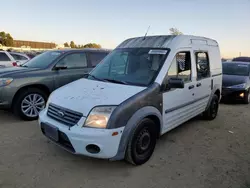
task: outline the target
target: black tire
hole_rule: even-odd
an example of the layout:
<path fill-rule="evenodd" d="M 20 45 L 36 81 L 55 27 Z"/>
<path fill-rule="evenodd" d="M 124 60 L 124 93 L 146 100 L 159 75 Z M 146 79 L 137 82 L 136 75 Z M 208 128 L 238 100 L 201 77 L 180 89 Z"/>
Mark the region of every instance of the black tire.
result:
<path fill-rule="evenodd" d="M 250 102 L 250 95 L 249 90 L 245 92 L 244 95 L 244 104 L 249 104 Z"/>
<path fill-rule="evenodd" d="M 208 109 L 204 112 L 203 113 L 203 118 L 207 120 L 214 120 L 217 116 L 218 111 L 219 107 L 219 99 L 217 95 L 214 95 L 210 103 L 210 105 Z"/>
<path fill-rule="evenodd" d="M 12 110 L 17 117 L 18 115 L 21 119 L 30 121 L 38 119 L 38 116 L 34 117 L 30 117 L 24 114 L 21 107 L 22 103 L 26 96 L 30 95 L 31 94 L 37 94 L 41 96 L 44 100 L 46 105 L 46 102 L 48 98 L 48 94 L 40 89 L 38 88 L 27 88 L 27 89 L 20 92 L 16 98 L 14 102 L 13 100 Z"/>
<path fill-rule="evenodd" d="M 149 160 L 154 151 L 155 146 L 158 135 L 159 134 L 157 130 L 158 130 L 156 126 L 158 126 L 150 119 L 146 118 L 142 120 L 132 132 L 131 136 L 128 143 L 126 153 L 125 159 L 130 163 L 135 165 L 139 165 L 143 164 Z"/>

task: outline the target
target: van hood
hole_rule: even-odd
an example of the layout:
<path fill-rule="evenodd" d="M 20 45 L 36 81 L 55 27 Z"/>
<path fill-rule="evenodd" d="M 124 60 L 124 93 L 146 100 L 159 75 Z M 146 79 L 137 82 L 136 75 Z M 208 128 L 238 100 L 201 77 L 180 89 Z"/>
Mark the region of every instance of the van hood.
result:
<path fill-rule="evenodd" d="M 107 105 L 118 105 L 127 99 L 145 89 L 145 87 L 125 85 L 98 81 L 86 79 L 81 79 L 66 85 L 58 89 L 51 94 L 48 103 L 52 103 L 59 106 L 75 111 L 79 112 L 83 114 L 83 116 L 87 116 L 92 108 L 96 106 Z"/>

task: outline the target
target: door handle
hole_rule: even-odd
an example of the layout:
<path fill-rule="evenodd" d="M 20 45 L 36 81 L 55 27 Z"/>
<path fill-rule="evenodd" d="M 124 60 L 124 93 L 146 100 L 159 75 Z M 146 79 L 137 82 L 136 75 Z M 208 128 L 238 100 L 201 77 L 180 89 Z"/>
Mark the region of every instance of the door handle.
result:
<path fill-rule="evenodd" d="M 194 87 L 194 85 L 191 85 L 187 88 L 189 89 L 193 89 Z"/>
<path fill-rule="evenodd" d="M 198 84 L 195 86 L 199 87 L 203 84 L 199 83 L 196 83 Z"/>

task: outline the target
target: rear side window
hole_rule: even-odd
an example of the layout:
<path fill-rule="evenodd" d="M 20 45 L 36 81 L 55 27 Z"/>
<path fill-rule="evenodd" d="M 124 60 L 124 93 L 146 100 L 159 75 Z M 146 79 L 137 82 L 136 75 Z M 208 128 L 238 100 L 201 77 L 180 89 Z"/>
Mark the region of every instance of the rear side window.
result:
<path fill-rule="evenodd" d="M 191 59 L 190 52 L 178 52 L 175 57 L 172 62 L 172 63 L 168 71 L 168 77 L 171 78 L 179 78 L 183 79 L 184 82 L 189 82 L 191 79 Z"/>
<path fill-rule="evenodd" d="M 5 53 L 1 52 L 0 53 L 0 61 L 10 61 L 10 59 Z"/>
<path fill-rule="evenodd" d="M 198 79 L 203 79 L 209 77 L 210 77 L 210 73 L 209 62 L 208 53 L 206 52 L 197 52 L 195 53 L 196 59 L 197 75 L 197 79 L 200 80 Z"/>
<path fill-rule="evenodd" d="M 12 54 L 11 52 L 11 56 L 16 60 L 29 60 L 27 58 L 21 55 L 16 54 Z"/>
<path fill-rule="evenodd" d="M 103 53 L 90 52 L 89 54 L 89 58 L 92 66 L 94 67 L 98 64 L 99 64 L 102 59 L 108 55 L 108 53 L 105 53 L 101 52 Z"/>

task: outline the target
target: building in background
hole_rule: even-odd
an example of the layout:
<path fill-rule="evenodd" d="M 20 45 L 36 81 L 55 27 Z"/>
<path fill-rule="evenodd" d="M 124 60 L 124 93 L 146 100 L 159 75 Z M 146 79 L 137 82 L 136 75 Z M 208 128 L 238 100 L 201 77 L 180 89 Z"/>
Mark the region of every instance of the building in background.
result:
<path fill-rule="evenodd" d="M 43 42 L 31 41 L 15 40 L 13 42 L 13 47 L 16 48 L 22 48 L 26 47 L 24 48 L 40 49 L 52 49 L 56 48 L 56 44 L 54 43 Z"/>

